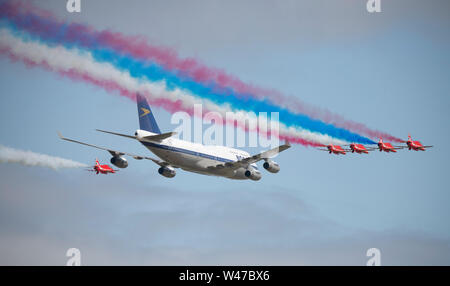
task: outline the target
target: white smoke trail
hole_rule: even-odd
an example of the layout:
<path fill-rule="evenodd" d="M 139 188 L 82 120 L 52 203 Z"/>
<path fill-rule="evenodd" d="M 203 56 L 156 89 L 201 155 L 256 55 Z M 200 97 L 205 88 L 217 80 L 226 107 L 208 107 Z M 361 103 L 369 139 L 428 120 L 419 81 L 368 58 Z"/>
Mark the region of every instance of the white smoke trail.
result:
<path fill-rule="evenodd" d="M 36 166 L 50 168 L 56 170 L 63 168 L 78 168 L 87 167 L 87 165 L 82 163 L 63 158 L 46 155 L 12 148 L 0 145 L 0 163 L 15 163 L 20 164 L 26 166 Z"/>
<path fill-rule="evenodd" d="M 255 120 L 252 116 L 242 116 L 248 113 L 244 111 L 232 110 L 228 104 L 218 105 L 208 100 L 197 97 L 188 91 L 179 88 L 173 89 L 168 89 L 166 85 L 165 81 L 152 82 L 145 80 L 133 78 L 128 72 L 119 70 L 109 63 L 102 63 L 95 61 L 91 54 L 87 51 L 68 49 L 62 46 L 51 47 L 41 43 L 28 40 L 24 40 L 12 34 L 9 30 L 2 28 L 0 31 L 0 50 L 5 51 L 16 57 L 34 64 L 49 66 L 53 71 L 66 73 L 75 72 L 80 74 L 84 74 L 100 82 L 113 82 L 122 88 L 133 93 L 141 93 L 154 100 L 163 99 L 169 100 L 174 103 L 181 103 L 184 108 L 188 109 L 192 108 L 195 104 L 202 104 L 206 110 L 219 112 L 224 118 L 227 112 L 231 112 L 235 114 L 237 119 L 243 122 L 246 118 L 248 121 Z M 279 134 L 299 138 L 313 142 L 324 144 L 346 144 L 347 142 L 316 132 L 312 132 L 299 127 L 288 127 L 280 122 L 280 127 Z M 249 122 L 251 126 L 257 124 L 257 122 Z"/>

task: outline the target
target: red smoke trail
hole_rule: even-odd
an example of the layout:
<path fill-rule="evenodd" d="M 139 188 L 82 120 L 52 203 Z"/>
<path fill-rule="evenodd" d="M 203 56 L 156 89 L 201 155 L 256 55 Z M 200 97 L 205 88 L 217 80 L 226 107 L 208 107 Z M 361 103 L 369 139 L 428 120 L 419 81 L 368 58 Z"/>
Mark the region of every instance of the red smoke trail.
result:
<path fill-rule="evenodd" d="M 8 55 L 9 60 L 23 62 L 26 66 L 31 68 L 35 67 L 39 67 L 52 72 L 56 72 L 58 75 L 69 78 L 73 80 L 88 83 L 99 87 L 109 92 L 117 92 L 122 96 L 126 97 L 136 102 L 136 93 L 125 88 L 113 81 L 107 80 L 100 80 L 91 76 L 86 73 L 82 73 L 73 69 L 68 71 L 62 70 L 56 70 L 47 63 L 45 62 L 41 62 L 37 63 L 27 58 L 18 56 L 11 53 L 9 49 L 0 47 L 0 54 Z M 164 98 L 153 98 L 148 92 L 142 91 L 141 94 L 146 97 L 150 104 L 161 107 L 170 112 L 174 113 L 178 111 L 183 111 L 194 117 L 194 112 L 193 108 L 187 108 L 183 105 L 181 100 L 175 100 L 175 101 Z M 255 129 L 250 129 L 245 122 L 226 120 L 227 121 L 217 123 L 233 125 L 240 128 L 246 132 L 256 132 L 263 136 L 270 136 L 270 130 L 262 130 L 258 127 Z M 277 134 L 280 140 L 312 147 L 320 146 L 321 144 L 285 134 Z M 206 112 L 211 111 L 206 109 Z"/>
<path fill-rule="evenodd" d="M 258 87 L 244 82 L 220 69 L 207 67 L 199 61 L 193 58 L 181 59 L 173 49 L 148 44 L 145 38 L 138 36 L 127 36 L 120 33 L 105 30 L 99 32 L 86 25 L 73 23 L 65 24 L 57 20 L 50 12 L 39 9 L 27 3 L 15 1 L 14 3 L 9 2 L 1 4 L 1 14 L 14 21 L 22 28 L 34 34 L 43 35 L 56 35 L 62 26 L 66 30 L 61 39 L 63 42 L 76 43 L 87 47 L 104 46 L 145 61 L 152 61 L 171 71 L 175 71 L 180 76 L 184 76 L 206 85 L 213 83 L 218 88 L 230 88 L 243 98 L 249 96 L 260 99 L 267 99 L 295 113 L 299 113 L 348 130 L 374 138 L 382 137 L 395 142 L 402 142 L 402 140 L 389 134 L 368 128 L 363 124 L 348 120 L 335 113 L 306 104 L 295 98 L 286 96 L 274 90 Z M 31 18 L 21 19 L 24 14 L 35 15 L 38 19 Z M 39 18 L 44 18 L 41 22 Z"/>

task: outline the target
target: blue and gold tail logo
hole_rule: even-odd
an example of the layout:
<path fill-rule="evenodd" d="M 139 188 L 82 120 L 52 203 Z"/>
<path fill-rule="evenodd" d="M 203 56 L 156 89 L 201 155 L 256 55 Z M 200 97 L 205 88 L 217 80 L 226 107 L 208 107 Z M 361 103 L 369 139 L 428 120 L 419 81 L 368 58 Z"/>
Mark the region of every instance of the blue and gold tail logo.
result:
<path fill-rule="evenodd" d="M 139 116 L 142 117 L 150 113 L 150 110 L 143 107 L 139 108 L 141 109 L 143 113 Z"/>

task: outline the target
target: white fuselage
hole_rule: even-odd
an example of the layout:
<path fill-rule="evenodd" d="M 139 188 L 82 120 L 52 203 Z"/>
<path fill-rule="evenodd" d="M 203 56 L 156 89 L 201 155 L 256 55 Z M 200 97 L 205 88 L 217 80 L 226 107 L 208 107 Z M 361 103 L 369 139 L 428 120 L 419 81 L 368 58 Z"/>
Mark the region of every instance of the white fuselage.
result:
<path fill-rule="evenodd" d="M 148 141 L 142 137 L 158 134 L 142 130 L 136 130 L 137 140 L 146 147 L 154 154 L 167 163 L 176 168 L 180 168 L 187 171 L 208 175 L 219 176 L 234 179 L 248 179 L 245 175 L 245 171 L 249 169 L 256 173 L 260 174 L 256 164 L 252 164 L 247 168 L 241 168 L 234 170 L 227 168 L 218 169 L 216 168 L 207 168 L 230 162 L 234 162 L 250 156 L 247 152 L 237 149 L 221 146 L 204 145 L 174 138 L 168 138 L 158 142 Z"/>

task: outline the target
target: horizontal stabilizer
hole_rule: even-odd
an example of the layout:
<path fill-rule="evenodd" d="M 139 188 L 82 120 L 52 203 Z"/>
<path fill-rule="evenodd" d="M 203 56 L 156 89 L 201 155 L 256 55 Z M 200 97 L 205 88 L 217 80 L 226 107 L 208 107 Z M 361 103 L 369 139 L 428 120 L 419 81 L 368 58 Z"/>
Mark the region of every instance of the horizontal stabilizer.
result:
<path fill-rule="evenodd" d="M 132 139 L 136 139 L 136 136 L 128 135 L 114 132 L 102 130 L 97 129 L 95 130 L 101 132 L 115 135 L 125 137 Z"/>
<path fill-rule="evenodd" d="M 152 135 L 143 137 L 144 140 L 147 141 L 160 141 L 173 136 L 177 134 L 177 132 L 166 132 L 168 133 L 164 133 L 156 135 Z"/>
<path fill-rule="evenodd" d="M 151 135 L 143 137 L 140 138 L 141 141 L 154 141 L 158 142 L 175 135 L 178 133 L 176 132 L 169 132 L 160 134 L 152 135 Z M 110 134 L 124 137 L 132 139 L 139 139 L 135 136 L 124 134 L 108 131 L 96 129 L 97 131 Z"/>

